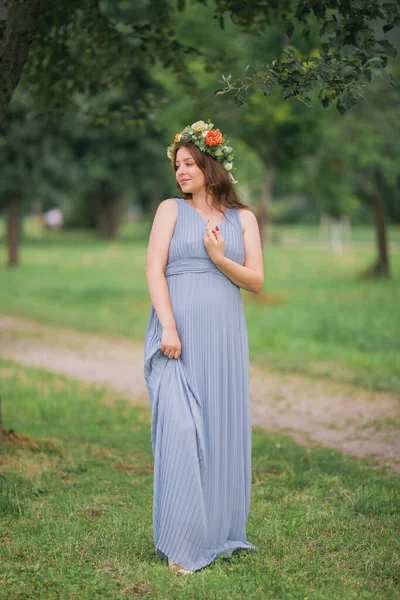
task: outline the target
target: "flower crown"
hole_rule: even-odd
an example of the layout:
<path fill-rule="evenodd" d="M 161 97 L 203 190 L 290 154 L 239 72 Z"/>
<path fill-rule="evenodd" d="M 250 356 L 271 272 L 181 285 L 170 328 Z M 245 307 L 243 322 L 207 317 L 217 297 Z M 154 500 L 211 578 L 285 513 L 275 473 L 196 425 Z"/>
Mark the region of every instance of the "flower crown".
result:
<path fill-rule="evenodd" d="M 230 172 L 233 167 L 233 149 L 229 145 L 229 140 L 223 137 L 219 129 L 213 129 L 214 123 L 209 122 L 199 121 L 185 127 L 181 132 L 176 134 L 173 143 L 167 149 L 167 155 L 170 160 L 173 160 L 175 145 L 181 142 L 192 142 L 204 153 L 211 156 L 220 162 L 224 168 L 228 171 L 232 183 L 238 183 L 234 178 Z"/>

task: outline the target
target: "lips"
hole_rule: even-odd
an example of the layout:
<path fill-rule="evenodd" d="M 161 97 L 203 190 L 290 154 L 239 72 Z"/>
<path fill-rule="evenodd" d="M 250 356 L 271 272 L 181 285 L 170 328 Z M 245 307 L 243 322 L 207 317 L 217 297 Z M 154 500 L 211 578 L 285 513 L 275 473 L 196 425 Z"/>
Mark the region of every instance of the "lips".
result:
<path fill-rule="evenodd" d="M 181 179 L 180 184 L 185 183 L 191 180 L 189 179 L 185 179 L 183 180 L 182 181 Z"/>

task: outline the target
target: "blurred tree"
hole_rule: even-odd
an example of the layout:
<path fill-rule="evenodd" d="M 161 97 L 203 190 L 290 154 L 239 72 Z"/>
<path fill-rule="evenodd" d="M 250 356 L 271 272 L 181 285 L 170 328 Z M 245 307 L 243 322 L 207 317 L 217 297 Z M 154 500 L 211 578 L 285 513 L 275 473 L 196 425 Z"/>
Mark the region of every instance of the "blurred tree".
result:
<path fill-rule="evenodd" d="M 0 0 L 0 120 L 20 77 L 26 61 L 25 77 L 33 83 L 37 100 L 55 113 L 75 103 L 77 95 L 93 95 L 100 88 L 125 79 L 132 61 L 139 61 L 142 66 L 152 64 L 156 56 L 167 67 L 182 75 L 182 80 L 189 84 L 185 57 L 199 51 L 192 45 L 184 46 L 173 28 L 173 17 L 176 12 L 184 13 L 186 0 L 178 0 L 176 6 L 167 0 L 137 0 L 133 3 L 126 0 L 71 0 L 54 3 L 49 0 Z M 338 111 L 344 112 L 356 103 L 365 86 L 377 71 L 386 75 L 385 68 L 388 58 L 397 54 L 389 38 L 377 39 L 377 30 L 387 34 L 400 19 L 400 8 L 397 2 L 353 0 L 339 3 L 335 0 L 273 0 L 255 0 L 249 1 L 213 0 L 214 15 L 223 31 L 227 14 L 241 30 L 257 35 L 263 34 L 266 28 L 273 29 L 280 23 L 288 38 L 292 38 L 296 23 L 300 24 L 302 36 L 307 40 L 314 21 L 319 29 L 318 55 L 301 56 L 291 47 L 251 75 L 245 75 L 233 81 L 231 75 L 224 76 L 225 87 L 219 93 L 236 90 L 236 100 L 240 105 L 246 102 L 250 87 L 257 85 L 266 96 L 277 86 L 281 89 L 283 99 L 296 98 L 308 103 L 307 93 L 317 87 L 320 91 L 320 99 L 325 107 L 336 98 Z M 206 0 L 195 0 L 203 6 Z"/>
<path fill-rule="evenodd" d="M 0 210 L 8 212 L 7 227 L 7 265 L 16 266 L 19 262 L 18 250 L 22 227 L 22 217 L 25 205 L 37 198 L 48 199 L 54 202 L 59 194 L 60 186 L 71 178 L 67 168 L 71 161 L 68 155 L 68 148 L 59 144 L 57 138 L 46 123 L 31 111 L 29 105 L 29 99 L 21 94 L 10 103 L 7 112 L 7 118 L 0 125 Z"/>
<path fill-rule="evenodd" d="M 99 235 L 105 239 L 113 239 L 117 236 L 122 217 L 126 210 L 126 202 L 131 194 L 135 195 L 144 210 L 151 207 L 155 191 L 163 193 L 165 177 L 161 175 L 166 168 L 164 157 L 160 153 L 160 145 L 159 136 L 150 123 L 140 129 L 134 122 L 129 126 L 122 126 L 118 118 L 113 122 L 92 124 L 86 115 L 76 114 L 64 119 L 60 131 L 62 142 L 70 147 L 73 157 L 71 167 L 74 171 L 75 185 L 70 187 L 69 196 L 74 190 L 74 197 L 66 202 L 66 227 L 96 227 Z"/>
<path fill-rule="evenodd" d="M 360 205 L 360 201 L 356 194 L 351 180 L 349 166 L 344 158 L 343 139 L 343 133 L 341 123 L 338 124 L 335 116 L 328 112 L 324 115 L 320 114 L 315 118 L 319 121 L 319 143 L 313 151 L 300 158 L 298 167 L 303 169 L 304 176 L 298 186 L 310 198 L 320 214 L 320 238 L 321 244 L 330 243 L 333 250 L 337 252 L 343 249 L 343 239 L 342 232 L 344 228 L 348 243 L 350 240 L 350 218 Z"/>
<path fill-rule="evenodd" d="M 267 241 L 265 236 L 266 227 L 270 220 L 270 209 L 275 181 L 278 174 L 282 177 L 289 175 L 297 166 L 297 160 L 305 155 L 315 151 L 319 144 L 320 125 L 314 115 L 299 104 L 284 104 L 277 94 L 272 94 L 268 103 L 263 102 L 260 96 L 254 95 L 249 98 L 246 113 L 242 109 L 241 117 L 234 121 L 233 129 L 238 137 L 244 139 L 248 146 L 253 148 L 259 158 L 263 169 L 261 193 L 256 212 L 258 220 L 262 242 Z"/>
<path fill-rule="evenodd" d="M 0 186 L 0 209 L 8 211 L 8 262 L 9 266 L 18 264 L 18 246 L 21 228 L 21 216 L 24 208 L 36 201 L 41 205 L 58 205 L 65 211 L 65 226 L 96 227 L 100 236 L 106 239 L 116 238 L 124 210 L 124 201 L 128 190 L 134 191 L 140 199 L 143 208 L 153 201 L 155 193 L 163 193 L 163 177 L 154 177 L 155 172 L 159 175 L 168 168 L 165 159 L 160 154 L 160 133 L 153 127 L 153 119 L 141 120 L 141 106 L 137 105 L 137 113 L 127 103 L 140 87 L 153 94 L 161 94 L 161 87 L 150 78 L 148 71 L 139 67 L 131 68 L 131 76 L 124 87 L 116 86 L 98 93 L 91 101 L 92 108 L 97 117 L 88 114 L 83 103 L 82 111 L 65 113 L 56 123 L 34 113 L 28 93 L 17 92 L 7 111 L 7 117 L 0 126 L 0 164 L 2 171 Z"/>
<path fill-rule="evenodd" d="M 168 0 L 137 0 L 133 3 L 126 0 L 68 0 L 54 3 L 50 0 L 22 0 L 15 2 L 8 0 L 0 0 L 0 63 L 3 67 L 0 71 L 0 120 L 21 75 L 24 66 L 23 80 L 30 83 L 38 110 L 45 108 L 47 113 L 56 118 L 62 113 L 80 105 L 81 98 L 90 98 L 101 90 L 126 81 L 130 77 L 132 65 L 151 66 L 157 56 L 167 68 L 185 76 L 185 56 L 196 51 L 192 46 L 184 47 L 175 37 L 171 22 L 172 8 Z M 137 101 L 133 97 L 132 105 Z"/>
<path fill-rule="evenodd" d="M 309 156 L 303 163 L 310 177 L 311 191 L 318 205 L 327 213 L 336 218 L 350 214 L 355 204 L 355 199 L 363 203 L 370 209 L 376 232 L 377 250 L 377 260 L 366 272 L 370 275 L 390 277 L 389 253 L 386 226 L 388 209 L 398 204 L 400 172 L 398 157 L 400 153 L 400 85 L 397 78 L 400 72 L 399 65 L 393 64 L 395 83 L 389 95 L 386 93 L 382 80 L 375 80 L 369 89 L 364 101 L 360 104 L 358 112 L 350 111 L 338 122 L 331 114 L 320 115 L 322 127 L 321 136 L 323 141 L 313 156 Z"/>
<path fill-rule="evenodd" d="M 400 127 L 400 88 L 399 84 L 390 94 L 385 94 L 381 86 L 377 85 L 368 98 L 371 102 L 364 103 L 356 119 L 351 115 L 347 115 L 343 125 L 349 140 L 347 154 L 352 170 L 352 176 L 354 188 L 360 199 L 370 207 L 375 224 L 377 247 L 378 253 L 376 263 L 369 268 L 366 274 L 390 277 L 390 269 L 386 222 L 385 197 L 391 197 L 391 203 L 398 202 L 398 184 L 400 176 L 399 158 L 400 152 L 400 138 L 398 134 Z M 357 145 L 349 142 L 357 139 Z"/>
<path fill-rule="evenodd" d="M 78 172 L 80 196 L 79 211 L 84 213 L 89 220 L 86 225 L 92 226 L 96 223 L 101 237 L 114 238 L 117 234 L 119 222 L 122 216 L 122 200 L 127 190 L 132 190 L 139 199 L 142 209 L 151 204 L 154 191 L 164 187 L 162 174 L 166 167 L 165 162 L 160 154 L 160 146 L 163 142 L 160 133 L 154 126 L 155 113 L 148 113 L 146 120 L 141 117 L 148 107 L 144 98 L 133 113 L 129 102 L 132 97 L 140 98 L 140 90 L 146 89 L 147 93 L 160 98 L 162 94 L 161 86 L 152 79 L 147 69 L 134 65 L 131 69 L 131 77 L 122 85 L 116 86 L 99 93 L 92 99 L 91 106 L 97 117 L 93 121 L 86 111 L 70 114 L 62 122 L 62 140 L 71 145 L 75 158 L 75 168 Z M 72 226 L 71 213 L 67 223 Z M 155 172 L 159 173 L 159 178 L 154 177 Z"/>

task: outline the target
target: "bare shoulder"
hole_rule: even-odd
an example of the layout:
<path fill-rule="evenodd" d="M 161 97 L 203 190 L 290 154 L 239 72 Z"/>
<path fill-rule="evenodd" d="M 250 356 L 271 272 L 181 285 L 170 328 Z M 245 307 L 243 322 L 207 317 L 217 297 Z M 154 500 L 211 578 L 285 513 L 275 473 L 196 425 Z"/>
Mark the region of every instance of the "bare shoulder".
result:
<path fill-rule="evenodd" d="M 160 202 L 157 208 L 155 216 L 156 221 L 161 220 L 165 222 L 170 222 L 174 224 L 176 222 L 178 214 L 178 206 L 176 198 L 169 198 Z"/>
<path fill-rule="evenodd" d="M 240 208 L 239 211 L 239 216 L 242 226 L 242 230 L 243 232 L 247 229 L 253 228 L 258 226 L 257 218 L 256 217 L 254 213 L 248 208 Z"/>
<path fill-rule="evenodd" d="M 163 214 L 170 213 L 172 212 L 170 211 L 176 211 L 177 213 L 177 200 L 174 198 L 170 198 L 163 200 L 159 205 L 156 212 L 162 212 Z"/>

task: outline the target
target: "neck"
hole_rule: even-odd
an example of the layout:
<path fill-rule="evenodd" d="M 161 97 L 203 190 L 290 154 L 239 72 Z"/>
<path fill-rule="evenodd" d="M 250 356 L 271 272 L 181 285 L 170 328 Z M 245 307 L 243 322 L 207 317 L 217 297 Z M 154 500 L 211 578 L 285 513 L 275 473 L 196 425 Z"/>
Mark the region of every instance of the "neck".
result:
<path fill-rule="evenodd" d="M 204 212 L 208 212 L 213 209 L 212 202 L 212 194 L 207 194 L 204 190 L 197 193 L 192 193 L 191 201 L 193 205 L 196 209 L 201 210 Z"/>

